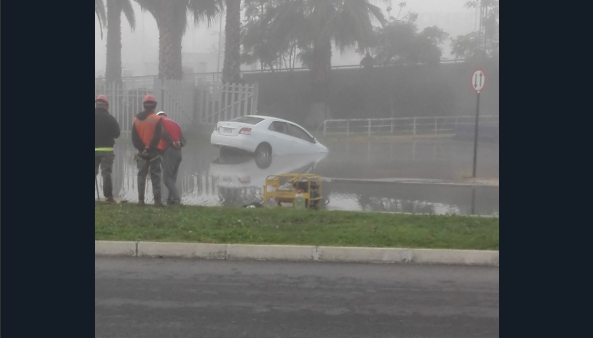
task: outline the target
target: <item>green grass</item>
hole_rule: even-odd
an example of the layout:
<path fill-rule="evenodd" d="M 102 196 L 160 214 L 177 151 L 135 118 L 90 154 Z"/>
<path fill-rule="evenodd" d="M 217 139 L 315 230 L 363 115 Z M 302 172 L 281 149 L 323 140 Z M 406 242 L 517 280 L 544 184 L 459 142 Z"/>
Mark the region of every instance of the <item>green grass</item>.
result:
<path fill-rule="evenodd" d="M 184 206 L 160 208 L 149 206 L 142 207 L 132 204 L 110 205 L 95 202 L 95 240 L 177 242 L 264 244 L 279 244 L 331 246 L 384 247 L 467 249 L 499 250 L 499 218 L 492 218 L 372 213 L 281 209 L 256 209 Z"/>

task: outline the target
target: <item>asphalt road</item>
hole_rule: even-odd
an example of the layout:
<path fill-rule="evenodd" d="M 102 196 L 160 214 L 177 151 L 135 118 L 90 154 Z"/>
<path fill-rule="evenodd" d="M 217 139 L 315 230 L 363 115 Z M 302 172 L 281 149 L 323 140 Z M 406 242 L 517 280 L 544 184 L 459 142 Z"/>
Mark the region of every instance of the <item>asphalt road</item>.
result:
<path fill-rule="evenodd" d="M 499 337 L 499 268 L 402 265 L 257 262 L 153 259 L 135 258 L 99 258 L 95 257 L 95 337 L 124 338 L 224 337 L 341 337 Z"/>

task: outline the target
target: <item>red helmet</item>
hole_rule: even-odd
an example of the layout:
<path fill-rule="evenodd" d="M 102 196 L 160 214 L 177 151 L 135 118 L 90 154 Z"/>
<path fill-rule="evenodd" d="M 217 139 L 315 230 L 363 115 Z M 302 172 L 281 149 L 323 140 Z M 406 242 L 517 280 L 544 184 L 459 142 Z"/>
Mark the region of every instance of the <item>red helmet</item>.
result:
<path fill-rule="evenodd" d="M 108 109 L 109 103 L 108 98 L 104 95 L 100 95 L 95 99 L 96 108 L 101 108 Z"/>
<path fill-rule="evenodd" d="M 99 102 L 97 101 L 102 101 L 108 104 L 109 103 L 108 98 L 104 95 L 100 95 L 96 98 L 95 103 Z"/>
<path fill-rule="evenodd" d="M 146 95 L 143 101 L 143 103 L 152 102 L 156 103 L 157 102 L 154 96 L 150 94 L 149 94 L 147 95 Z"/>

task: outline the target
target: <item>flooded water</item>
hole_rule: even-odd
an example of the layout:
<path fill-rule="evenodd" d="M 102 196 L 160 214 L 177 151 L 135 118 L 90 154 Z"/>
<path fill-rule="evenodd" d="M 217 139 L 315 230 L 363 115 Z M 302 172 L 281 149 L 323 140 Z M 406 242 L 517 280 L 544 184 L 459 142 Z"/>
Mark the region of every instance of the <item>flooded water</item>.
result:
<path fill-rule="evenodd" d="M 476 215 L 499 215 L 499 186 L 468 185 L 467 179 L 472 173 L 473 142 L 451 139 L 359 142 L 331 141 L 322 142 L 330 149 L 329 155 L 298 155 L 274 156 L 270 159 L 264 160 L 240 154 L 220 156 L 218 149 L 208 144 L 189 144 L 183 151 L 183 161 L 179 170 L 178 187 L 182 193 L 182 203 L 188 205 L 223 206 L 242 206 L 261 201 L 265 180 L 268 175 L 293 172 L 318 174 L 324 178 L 322 192 L 324 208 L 331 210 L 374 211 L 439 214 Z M 134 202 L 138 200 L 136 176 L 137 172 L 134 157 L 136 152 L 128 140 L 120 140 L 116 146 L 116 156 L 113 173 L 115 198 Z M 477 170 L 479 178 L 499 181 L 499 144 L 486 142 L 479 145 Z M 152 202 L 152 187 L 148 183 L 147 202 Z M 166 197 L 166 189 L 163 185 L 163 201 Z M 99 174 L 99 182 L 101 190 L 101 178 Z"/>

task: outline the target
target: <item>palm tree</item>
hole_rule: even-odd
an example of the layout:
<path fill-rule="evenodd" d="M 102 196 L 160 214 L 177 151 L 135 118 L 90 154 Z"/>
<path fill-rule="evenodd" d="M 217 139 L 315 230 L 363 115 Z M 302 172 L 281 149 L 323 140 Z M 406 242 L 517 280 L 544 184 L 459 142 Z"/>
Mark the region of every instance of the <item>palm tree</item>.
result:
<path fill-rule="evenodd" d="M 121 51 L 122 47 L 121 40 L 121 17 L 122 11 L 126 18 L 132 30 L 135 30 L 135 15 L 132 7 L 131 0 L 107 0 L 107 32 L 106 55 L 106 70 L 105 79 L 107 83 L 120 83 L 121 81 L 122 68 Z"/>
<path fill-rule="evenodd" d="M 106 19 L 106 15 L 105 6 L 103 0 L 95 0 L 95 12 L 100 25 L 101 39 L 103 38 L 103 24 L 105 23 Z"/>
<path fill-rule="evenodd" d="M 236 83 L 240 82 L 240 63 L 241 27 L 241 20 L 240 16 L 241 12 L 241 0 L 226 0 L 226 6 L 225 45 L 225 52 L 222 73 L 222 83 Z"/>
<path fill-rule="evenodd" d="M 182 51 L 182 38 L 187 26 L 187 17 L 188 13 L 192 14 L 196 24 L 203 20 L 207 21 L 209 26 L 212 21 L 222 9 L 222 0 L 135 0 L 141 5 L 142 9 L 150 12 L 155 19 L 159 30 L 159 79 L 165 79 L 180 80 L 183 78 L 181 49 Z"/>
<path fill-rule="evenodd" d="M 325 118 L 327 110 L 327 100 L 329 93 L 329 82 L 331 69 L 332 43 L 342 52 L 351 47 L 357 47 L 357 51 L 362 51 L 371 46 L 374 36 L 372 21 L 376 18 L 383 26 L 386 21 L 380 9 L 368 0 L 293 0 L 284 2 L 275 9 L 275 14 L 270 25 L 271 30 L 285 34 L 294 34 L 294 30 L 302 30 L 302 34 L 299 39 L 302 46 L 308 46 L 310 50 L 310 70 L 312 85 L 312 100 L 311 123 L 319 123 L 320 118 Z"/>

